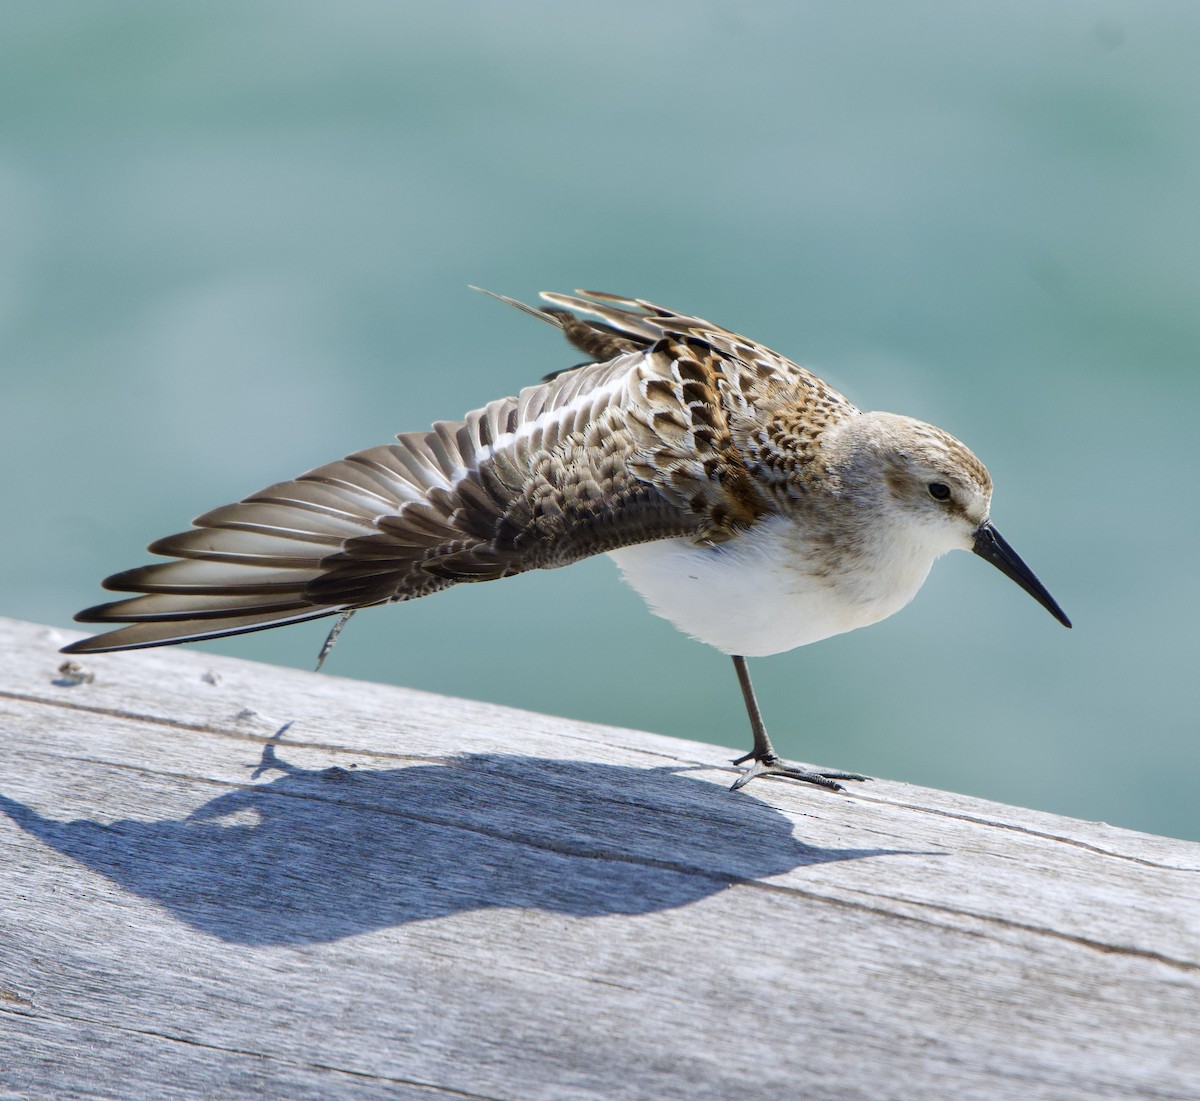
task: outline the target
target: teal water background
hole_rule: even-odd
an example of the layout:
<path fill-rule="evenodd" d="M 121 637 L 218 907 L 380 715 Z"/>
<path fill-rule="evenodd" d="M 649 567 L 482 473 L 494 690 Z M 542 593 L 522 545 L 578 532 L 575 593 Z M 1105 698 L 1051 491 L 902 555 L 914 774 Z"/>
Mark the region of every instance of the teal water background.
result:
<path fill-rule="evenodd" d="M 577 3 L 360 1 L 62 2 L 3 6 L 0 40 L 0 460 L 4 465 L 0 613 L 61 625 L 101 597 L 100 578 L 146 560 L 142 547 L 207 509 L 328 460 L 464 411 L 576 360 L 554 332 L 467 289 L 470 282 L 529 299 L 540 289 L 597 288 L 647 297 L 748 333 L 820 372 L 861 406 L 906 412 L 954 431 L 988 462 L 997 486 L 992 517 L 1077 623 L 1069 633 L 990 567 L 964 553 L 939 563 L 915 604 L 882 625 L 751 665 L 780 750 L 798 758 L 1168 834 L 1200 839 L 1196 570 L 1200 381 L 1200 5 L 1192 3 Z M 745 718 L 730 664 L 648 614 L 605 559 L 358 615 L 330 659 L 330 672 L 745 747 Z M 328 625 L 316 623 L 208 645 L 213 650 L 309 668 Z"/>

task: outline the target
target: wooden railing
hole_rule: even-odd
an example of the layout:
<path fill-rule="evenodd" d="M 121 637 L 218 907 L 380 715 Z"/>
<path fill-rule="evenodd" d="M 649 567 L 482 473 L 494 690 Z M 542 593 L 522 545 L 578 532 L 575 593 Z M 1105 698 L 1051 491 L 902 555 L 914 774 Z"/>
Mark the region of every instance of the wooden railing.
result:
<path fill-rule="evenodd" d="M 176 649 L 99 656 L 65 670 L 56 648 L 74 634 L 5 619 L 0 635 L 0 1097 L 597 1099 L 1200 1098 L 1200 845 L 878 780 L 842 796 L 768 780 L 730 794 L 732 750 Z"/>

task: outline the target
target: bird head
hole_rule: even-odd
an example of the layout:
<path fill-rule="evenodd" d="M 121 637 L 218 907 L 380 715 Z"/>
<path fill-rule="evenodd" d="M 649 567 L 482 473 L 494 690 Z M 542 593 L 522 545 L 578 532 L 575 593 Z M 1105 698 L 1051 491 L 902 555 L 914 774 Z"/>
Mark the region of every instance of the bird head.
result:
<path fill-rule="evenodd" d="M 887 413 L 866 413 L 849 421 L 840 447 L 849 460 L 847 472 L 858 489 L 876 498 L 881 516 L 932 548 L 937 555 L 956 549 L 969 550 L 988 561 L 1027 592 L 1064 626 L 1071 627 L 1071 622 L 1038 578 L 990 522 L 992 480 L 985 466 L 962 442 L 940 429 L 908 417 Z"/>

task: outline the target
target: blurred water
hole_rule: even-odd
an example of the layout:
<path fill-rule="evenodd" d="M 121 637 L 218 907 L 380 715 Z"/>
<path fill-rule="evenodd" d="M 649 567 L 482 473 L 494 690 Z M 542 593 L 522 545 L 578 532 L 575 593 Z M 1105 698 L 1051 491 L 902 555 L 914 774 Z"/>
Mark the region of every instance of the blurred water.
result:
<path fill-rule="evenodd" d="M 588 285 L 657 299 L 753 335 L 822 372 L 859 404 L 928 418 L 967 440 L 990 465 L 997 485 L 993 517 L 1077 622 L 1069 634 L 1001 576 L 965 554 L 941 562 L 913 607 L 883 625 L 753 665 L 764 709 L 781 750 L 800 758 L 1199 839 L 1195 689 L 1197 402 L 1200 152 L 1200 9 L 1191 3 L 831 4 L 661 2 L 652 4 L 313 2 L 61 3 L 4 6 L 0 53 L 0 453 L 4 471 L 2 612 L 59 625 L 99 598 L 100 577 L 143 560 L 141 547 L 213 505 L 515 389 L 574 359 L 552 332 L 465 289 L 469 281 L 517 295 Z M 357 616 L 332 658 L 331 671 L 743 746 L 745 720 L 729 663 L 647 614 L 605 560 Z M 321 623 L 211 645 L 216 650 L 307 667 L 325 633 Z"/>

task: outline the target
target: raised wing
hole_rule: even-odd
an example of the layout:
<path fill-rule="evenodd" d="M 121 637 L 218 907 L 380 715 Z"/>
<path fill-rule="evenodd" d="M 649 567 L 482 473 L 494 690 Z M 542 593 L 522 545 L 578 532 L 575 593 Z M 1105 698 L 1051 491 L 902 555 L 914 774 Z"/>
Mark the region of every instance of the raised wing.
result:
<path fill-rule="evenodd" d="M 457 583 L 497 579 L 536 568 L 550 568 L 630 544 L 678 536 L 716 544 L 782 505 L 772 487 L 782 436 L 756 418 L 755 407 L 770 408 L 783 390 L 813 395 L 822 384 L 791 363 L 723 329 L 634 300 L 597 296 L 596 302 L 546 294 L 554 310 L 528 310 L 559 327 L 576 345 L 599 359 L 473 411 L 462 421 L 437 423 L 431 431 L 401 434 L 396 442 L 354 454 L 200 516 L 190 530 L 155 542 L 149 550 L 172 559 L 113 575 L 104 587 L 139 595 L 91 608 L 76 616 L 82 622 L 128 624 L 65 648 L 73 653 L 136 648 L 240 633 L 426 595 Z M 566 309 L 587 311 L 600 321 L 582 320 Z"/>

